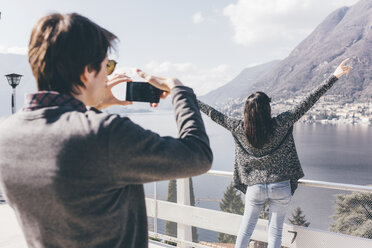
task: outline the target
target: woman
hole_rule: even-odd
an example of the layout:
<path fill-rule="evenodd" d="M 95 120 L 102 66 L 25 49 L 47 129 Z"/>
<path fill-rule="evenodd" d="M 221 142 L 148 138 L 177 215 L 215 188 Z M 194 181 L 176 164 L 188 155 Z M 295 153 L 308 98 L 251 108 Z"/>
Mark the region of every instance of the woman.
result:
<path fill-rule="evenodd" d="M 338 66 L 333 75 L 291 111 L 284 112 L 272 119 L 271 114 L 270 99 L 264 92 L 257 92 L 249 96 L 246 101 L 243 120 L 234 119 L 227 116 L 200 101 L 198 103 L 201 111 L 208 115 L 212 120 L 229 130 L 234 137 L 235 145 L 234 186 L 245 194 L 245 207 L 243 219 L 236 241 L 236 248 L 246 248 L 256 224 L 260 213 L 266 201 L 269 201 L 269 215 L 268 248 L 280 248 L 283 224 L 289 203 L 296 188 L 298 179 L 304 176 L 297 154 L 293 137 L 293 126 L 342 75 L 349 73 L 351 67 L 345 66 L 347 59 Z"/>

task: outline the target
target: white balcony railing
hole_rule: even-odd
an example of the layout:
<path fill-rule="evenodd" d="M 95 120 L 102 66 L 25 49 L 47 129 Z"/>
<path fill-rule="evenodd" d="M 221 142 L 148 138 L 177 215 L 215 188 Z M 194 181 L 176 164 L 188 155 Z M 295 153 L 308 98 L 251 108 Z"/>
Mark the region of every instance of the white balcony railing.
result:
<path fill-rule="evenodd" d="M 175 242 L 182 247 L 196 247 L 201 248 L 212 247 L 205 244 L 191 242 L 191 226 L 197 227 L 217 232 L 233 235 L 237 234 L 242 219 L 241 215 L 234 214 L 213 210 L 189 206 L 189 179 L 179 179 L 177 183 L 177 195 L 178 203 L 174 203 L 158 200 L 156 192 L 156 182 L 154 189 L 154 198 L 146 198 L 147 212 L 148 216 L 154 218 L 154 232 L 149 232 L 150 236 L 161 239 Z M 348 248 L 352 247 L 359 248 L 368 248 L 372 247 L 372 239 L 368 239 L 307 227 L 296 226 L 284 224 L 283 237 L 282 245 L 286 247 L 295 248 Z M 0 209 L 1 224 L 0 227 L 0 248 L 22 248 L 27 247 L 22 233 L 15 218 L 13 210 L 6 204 L 1 204 Z M 300 185 L 311 187 L 316 187 L 357 192 L 363 192 L 372 193 L 372 187 L 307 180 L 299 180 Z M 176 222 L 178 223 L 177 237 L 171 237 L 158 233 L 157 220 L 159 219 Z M 260 219 L 251 238 L 263 242 L 267 242 L 267 220 Z M 207 173 L 214 176 L 232 177 L 232 172 L 214 171 L 212 170 Z M 167 245 L 156 242 L 150 241 L 150 248 L 165 247 L 172 247 Z M 368 207 L 372 208 L 370 201 Z"/>
<path fill-rule="evenodd" d="M 243 217 L 240 215 L 196 207 L 192 207 L 187 200 L 190 194 L 189 190 L 188 179 L 179 179 L 177 182 L 177 203 L 157 200 L 156 185 L 154 188 L 154 199 L 150 198 L 146 198 L 147 212 L 149 217 L 154 217 L 154 232 L 149 232 L 151 237 L 175 242 L 182 247 L 211 247 L 204 244 L 197 243 L 192 243 L 191 232 L 191 226 L 197 227 L 217 232 L 233 235 L 237 235 Z M 368 248 L 372 247 L 372 240 L 313 228 L 284 224 L 282 245 L 286 247 L 295 248 L 348 248 L 353 247 L 364 248 Z M 372 193 L 372 187 L 347 184 L 334 183 L 309 180 L 300 180 L 299 184 L 303 186 L 324 188 L 357 192 L 365 192 Z M 177 238 L 164 235 L 157 232 L 157 219 L 175 222 L 177 222 Z M 268 221 L 260 218 L 251 239 L 259 241 L 267 242 L 267 237 Z M 232 172 L 218 171 L 211 170 L 207 174 L 215 176 L 229 177 L 233 176 Z"/>

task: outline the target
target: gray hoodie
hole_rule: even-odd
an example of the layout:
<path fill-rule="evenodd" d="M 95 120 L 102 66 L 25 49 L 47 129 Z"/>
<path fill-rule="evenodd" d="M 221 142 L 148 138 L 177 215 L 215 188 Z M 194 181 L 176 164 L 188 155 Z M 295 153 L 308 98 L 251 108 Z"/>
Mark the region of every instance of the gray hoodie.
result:
<path fill-rule="evenodd" d="M 0 122 L 0 184 L 8 202 L 15 211 L 29 247 L 67 247 L 71 248 L 92 247 L 125 247 L 140 248 L 148 246 L 147 221 L 143 184 L 149 182 L 194 176 L 209 171 L 212 161 L 212 154 L 194 93 L 190 88 L 179 86 L 171 90 L 180 138 L 164 137 L 145 129 L 134 123 L 128 118 L 102 112 L 92 109 L 85 112 L 80 112 L 68 106 L 51 106 L 32 111 L 20 111 Z"/>

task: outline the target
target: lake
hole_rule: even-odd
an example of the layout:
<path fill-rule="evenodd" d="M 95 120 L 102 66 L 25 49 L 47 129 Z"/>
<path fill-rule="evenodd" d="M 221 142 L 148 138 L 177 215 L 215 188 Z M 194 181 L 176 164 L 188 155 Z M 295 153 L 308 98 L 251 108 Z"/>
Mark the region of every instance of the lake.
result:
<path fill-rule="evenodd" d="M 307 124 L 297 123 L 294 129 L 294 136 L 298 153 L 305 175 L 304 179 L 342 183 L 364 185 L 372 184 L 372 126 Z M 349 193 L 336 190 L 299 186 L 293 198 L 287 216 L 288 218 L 297 206 L 301 207 L 306 218 L 311 223 L 310 227 L 327 230 L 332 221 L 330 217 L 334 212 L 335 195 L 341 193 Z M 232 171 L 234 160 L 234 142 L 230 132 L 215 123 L 203 114 L 204 119 L 214 155 L 212 170 Z M 196 206 L 219 210 L 219 202 L 231 180 L 228 178 L 204 175 L 193 178 Z M 164 135 L 177 136 L 177 130 L 173 113 L 168 112 L 132 114 L 128 115 L 132 120 L 146 128 Z M 199 229 L 199 240 L 217 241 L 217 233 Z M 166 199 L 168 182 L 158 182 L 157 190 L 159 199 Z M 147 197 L 153 197 L 153 184 L 146 184 L 145 189 Z M 163 222 L 159 221 L 160 232 L 163 227 Z"/>

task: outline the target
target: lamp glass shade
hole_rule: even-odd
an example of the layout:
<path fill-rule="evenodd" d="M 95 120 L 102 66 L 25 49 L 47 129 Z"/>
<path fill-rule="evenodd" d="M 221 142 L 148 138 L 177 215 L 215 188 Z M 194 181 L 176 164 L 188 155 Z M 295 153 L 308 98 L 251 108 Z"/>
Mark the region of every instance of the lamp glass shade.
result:
<path fill-rule="evenodd" d="M 7 79 L 10 86 L 12 86 L 12 88 L 15 88 L 20 82 L 22 76 L 24 76 L 19 74 L 13 73 L 11 74 L 9 74 L 5 75 Z"/>

